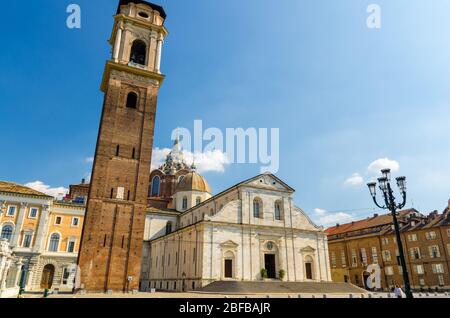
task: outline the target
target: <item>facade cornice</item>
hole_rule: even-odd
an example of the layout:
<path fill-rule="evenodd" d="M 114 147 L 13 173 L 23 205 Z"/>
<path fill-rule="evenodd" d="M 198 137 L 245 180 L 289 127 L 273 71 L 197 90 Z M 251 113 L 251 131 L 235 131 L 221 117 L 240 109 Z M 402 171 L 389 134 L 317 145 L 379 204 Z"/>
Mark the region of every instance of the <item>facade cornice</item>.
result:
<path fill-rule="evenodd" d="M 132 74 L 137 76 L 141 76 L 150 79 L 155 80 L 155 84 L 161 86 L 166 76 L 154 72 L 122 64 L 110 60 L 106 62 L 103 76 L 101 86 L 101 91 L 106 93 L 107 84 L 110 77 L 110 74 L 112 70 L 122 71 L 128 74 Z"/>

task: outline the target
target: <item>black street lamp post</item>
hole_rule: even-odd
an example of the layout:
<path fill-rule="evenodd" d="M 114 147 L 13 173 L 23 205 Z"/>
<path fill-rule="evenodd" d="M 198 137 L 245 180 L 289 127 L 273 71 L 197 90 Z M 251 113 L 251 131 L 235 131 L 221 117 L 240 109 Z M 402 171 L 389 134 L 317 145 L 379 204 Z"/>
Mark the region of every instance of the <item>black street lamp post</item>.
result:
<path fill-rule="evenodd" d="M 413 296 L 410 285 L 408 272 L 401 239 L 399 224 L 397 218 L 397 211 L 403 208 L 406 203 L 406 177 L 400 177 L 396 178 L 397 184 L 402 195 L 403 201 L 401 204 L 397 204 L 390 184 L 391 178 L 390 173 L 390 169 L 385 169 L 381 171 L 382 173 L 382 177 L 378 178 L 379 188 L 382 192 L 384 199 L 384 205 L 377 204 L 376 195 L 376 189 L 377 183 L 373 182 L 368 184 L 371 195 L 376 206 L 380 208 L 389 210 L 392 214 L 396 237 L 399 254 L 402 270 L 405 292 L 407 298 L 413 298 Z"/>

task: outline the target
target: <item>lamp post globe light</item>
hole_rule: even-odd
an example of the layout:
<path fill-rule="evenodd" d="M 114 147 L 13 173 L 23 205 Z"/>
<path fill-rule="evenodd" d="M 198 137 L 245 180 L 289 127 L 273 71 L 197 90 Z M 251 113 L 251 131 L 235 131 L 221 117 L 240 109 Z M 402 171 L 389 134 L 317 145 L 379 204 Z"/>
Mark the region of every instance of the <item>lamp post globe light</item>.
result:
<path fill-rule="evenodd" d="M 390 184 L 391 178 L 391 173 L 390 169 L 385 169 L 381 171 L 382 177 L 378 178 L 378 187 L 381 191 L 384 200 L 384 204 L 379 204 L 376 197 L 377 183 L 373 182 L 367 184 L 371 195 L 376 206 L 382 209 L 386 209 L 390 211 L 392 215 L 395 230 L 396 238 L 402 270 L 405 292 L 407 298 L 413 298 L 413 296 L 410 285 L 408 272 L 401 239 L 399 224 L 397 218 L 397 211 L 403 208 L 406 203 L 406 177 L 400 177 L 396 178 L 397 184 L 402 196 L 402 204 L 396 204 L 393 191 Z"/>

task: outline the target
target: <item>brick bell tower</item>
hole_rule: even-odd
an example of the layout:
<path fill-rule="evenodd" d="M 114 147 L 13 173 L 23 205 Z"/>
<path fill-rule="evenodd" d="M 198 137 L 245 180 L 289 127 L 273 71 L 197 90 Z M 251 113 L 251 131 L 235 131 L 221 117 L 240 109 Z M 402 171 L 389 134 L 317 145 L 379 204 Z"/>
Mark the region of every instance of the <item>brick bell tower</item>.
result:
<path fill-rule="evenodd" d="M 164 26 L 166 15 L 162 7 L 141 0 L 121 0 L 114 21 L 114 28 L 109 42 L 112 46 L 112 59 L 106 62 L 101 88 L 105 95 L 97 143 L 78 263 L 80 267 L 80 289 L 89 292 L 129 292 L 138 290 L 148 190 L 158 92 L 164 78 L 160 71 L 162 45 L 167 32 Z"/>

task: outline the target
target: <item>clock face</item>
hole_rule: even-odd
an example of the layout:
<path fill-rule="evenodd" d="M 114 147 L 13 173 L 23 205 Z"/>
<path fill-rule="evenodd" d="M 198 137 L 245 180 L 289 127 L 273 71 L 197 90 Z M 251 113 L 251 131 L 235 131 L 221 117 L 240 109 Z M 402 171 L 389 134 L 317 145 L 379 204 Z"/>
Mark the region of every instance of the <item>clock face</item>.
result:
<path fill-rule="evenodd" d="M 268 242 L 267 245 L 267 249 L 269 250 L 273 250 L 274 246 L 275 245 L 271 242 Z"/>

